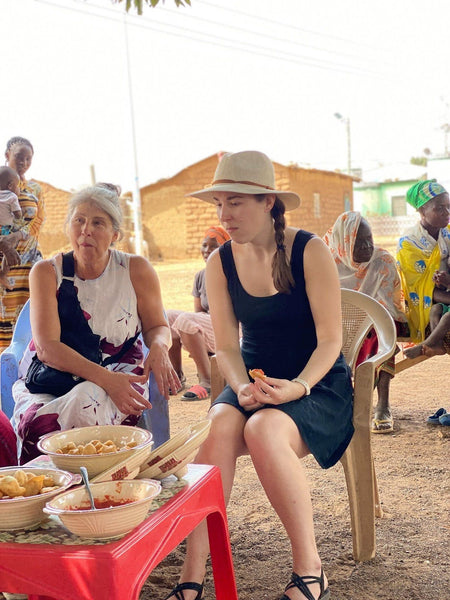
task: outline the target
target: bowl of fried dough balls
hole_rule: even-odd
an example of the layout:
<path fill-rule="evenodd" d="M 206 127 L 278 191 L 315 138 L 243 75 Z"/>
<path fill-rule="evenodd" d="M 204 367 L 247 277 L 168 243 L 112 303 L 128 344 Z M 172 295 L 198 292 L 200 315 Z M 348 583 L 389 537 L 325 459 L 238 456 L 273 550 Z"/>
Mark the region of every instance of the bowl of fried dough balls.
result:
<path fill-rule="evenodd" d="M 11 531 L 23 528 L 27 529 L 39 524 L 47 516 L 42 512 L 46 502 L 79 481 L 79 477 L 69 472 L 57 469 L 36 467 L 13 467 L 0 468 L 0 531 Z"/>
<path fill-rule="evenodd" d="M 76 428 L 52 433 L 43 436 L 38 443 L 38 448 L 43 454 L 47 454 L 56 467 L 76 473 L 80 473 L 80 466 L 85 466 L 91 479 L 117 464 L 125 462 L 137 453 L 142 463 L 151 452 L 153 441 L 152 432 L 136 426 L 114 425 L 100 425 Z"/>

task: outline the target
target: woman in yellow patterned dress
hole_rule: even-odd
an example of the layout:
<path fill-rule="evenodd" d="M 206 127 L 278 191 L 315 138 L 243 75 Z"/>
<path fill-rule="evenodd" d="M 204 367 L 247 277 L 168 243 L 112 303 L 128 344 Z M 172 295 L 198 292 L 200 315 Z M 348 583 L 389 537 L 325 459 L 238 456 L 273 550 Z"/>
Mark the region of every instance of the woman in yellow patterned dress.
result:
<path fill-rule="evenodd" d="M 42 256 L 38 248 L 38 235 L 44 220 L 44 206 L 41 196 L 41 189 L 38 183 L 32 180 L 26 180 L 25 175 L 31 165 L 34 152 L 33 147 L 29 140 L 21 137 L 13 137 L 8 141 L 5 153 L 6 164 L 16 171 L 20 178 L 20 186 L 19 201 L 23 215 L 23 226 L 17 234 L 20 238 L 22 233 L 27 234 L 27 239 L 22 239 L 18 244 L 16 249 L 20 256 L 21 263 L 11 268 L 9 277 L 13 285 L 13 290 L 3 289 L 1 293 L 0 312 L 0 352 L 10 344 L 14 325 L 21 309 L 29 297 L 29 284 L 28 279 L 30 270 L 33 264 L 41 260 Z"/>

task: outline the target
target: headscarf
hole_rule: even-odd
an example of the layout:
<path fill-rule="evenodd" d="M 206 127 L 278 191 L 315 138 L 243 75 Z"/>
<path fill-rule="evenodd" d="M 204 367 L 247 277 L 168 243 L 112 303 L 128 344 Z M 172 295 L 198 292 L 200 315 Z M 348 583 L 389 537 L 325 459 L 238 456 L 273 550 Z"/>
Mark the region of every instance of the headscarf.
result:
<path fill-rule="evenodd" d="M 446 189 L 438 183 L 436 179 L 420 181 L 413 185 L 407 192 L 406 201 L 417 210 L 425 204 L 436 197 L 444 193 L 447 193 Z"/>
<path fill-rule="evenodd" d="M 204 239 L 208 237 L 217 240 L 219 246 L 226 242 L 226 241 L 230 240 L 230 236 L 223 227 L 219 226 L 210 226 L 206 231 L 204 235 Z"/>
<path fill-rule="evenodd" d="M 406 318 L 402 310 L 400 277 L 397 271 L 395 261 L 389 252 L 375 245 L 372 256 L 368 262 L 362 263 L 356 263 L 353 259 L 353 253 L 355 242 L 362 217 L 360 213 L 355 211 L 350 211 L 341 214 L 337 219 L 333 227 L 328 230 L 323 239 L 329 248 L 337 266 L 341 288 L 352 289 L 367 294 L 382 304 L 396 321 L 405 322 Z"/>

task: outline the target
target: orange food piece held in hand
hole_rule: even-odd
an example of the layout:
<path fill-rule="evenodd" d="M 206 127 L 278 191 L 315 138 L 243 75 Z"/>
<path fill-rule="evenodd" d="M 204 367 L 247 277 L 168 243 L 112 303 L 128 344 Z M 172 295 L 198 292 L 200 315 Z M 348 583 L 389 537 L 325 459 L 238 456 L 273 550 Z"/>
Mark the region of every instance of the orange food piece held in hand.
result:
<path fill-rule="evenodd" d="M 253 379 L 257 379 L 258 378 L 263 380 L 267 377 L 262 369 L 251 369 L 249 370 L 249 374 Z"/>

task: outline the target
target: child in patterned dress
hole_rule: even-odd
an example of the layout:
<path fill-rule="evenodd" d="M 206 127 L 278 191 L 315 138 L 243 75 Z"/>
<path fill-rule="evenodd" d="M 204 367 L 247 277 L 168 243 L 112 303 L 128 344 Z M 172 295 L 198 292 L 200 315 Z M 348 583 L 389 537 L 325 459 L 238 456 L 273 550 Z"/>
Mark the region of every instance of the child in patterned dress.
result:
<path fill-rule="evenodd" d="M 2 236 L 9 235 L 12 231 L 14 220 L 18 220 L 22 218 L 22 211 L 18 200 L 19 186 L 19 176 L 13 169 L 7 166 L 2 166 L 0 169 L 0 232 Z M 6 257 L 2 257 L 0 269 L 0 285 L 12 290 L 12 285 L 8 278 L 9 266 Z"/>

